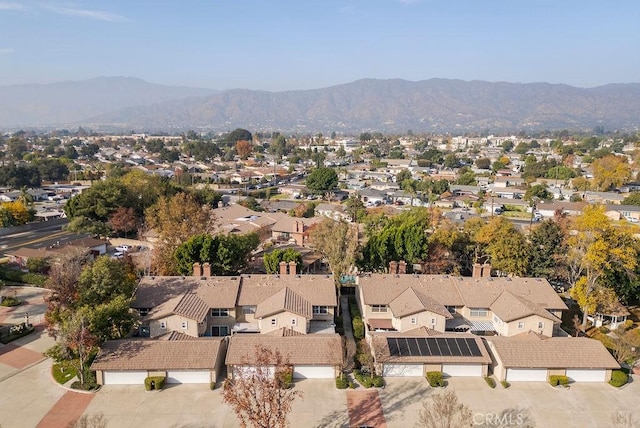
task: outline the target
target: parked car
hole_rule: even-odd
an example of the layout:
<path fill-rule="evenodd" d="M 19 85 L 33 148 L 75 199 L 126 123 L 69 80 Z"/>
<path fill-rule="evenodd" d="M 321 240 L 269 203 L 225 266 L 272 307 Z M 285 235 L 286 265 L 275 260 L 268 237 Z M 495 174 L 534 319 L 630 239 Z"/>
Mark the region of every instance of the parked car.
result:
<path fill-rule="evenodd" d="M 122 253 L 130 251 L 132 248 L 132 246 L 128 245 L 120 245 L 115 248 L 116 252 L 122 252 Z"/>
<path fill-rule="evenodd" d="M 119 252 L 114 252 L 112 256 L 111 257 L 116 259 L 123 258 L 125 253 L 117 251 Z"/>

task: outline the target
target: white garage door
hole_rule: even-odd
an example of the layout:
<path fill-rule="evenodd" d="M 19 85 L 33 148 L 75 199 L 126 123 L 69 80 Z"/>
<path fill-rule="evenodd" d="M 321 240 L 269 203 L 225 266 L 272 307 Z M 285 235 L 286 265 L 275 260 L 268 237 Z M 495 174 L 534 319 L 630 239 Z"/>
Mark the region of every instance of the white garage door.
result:
<path fill-rule="evenodd" d="M 385 364 L 383 371 L 383 376 L 394 377 L 421 377 L 424 375 L 423 364 Z"/>
<path fill-rule="evenodd" d="M 507 381 L 543 381 L 541 382 L 547 381 L 547 369 L 507 369 Z"/>
<path fill-rule="evenodd" d="M 303 379 L 307 378 L 312 379 L 331 379 L 335 377 L 335 372 L 333 367 L 329 366 L 294 366 L 294 370 L 293 377 L 297 379 Z"/>
<path fill-rule="evenodd" d="M 147 376 L 147 371 L 104 371 L 103 374 L 103 383 L 106 385 L 131 385 L 136 384 L 143 385 L 144 381 Z"/>
<path fill-rule="evenodd" d="M 578 382 L 605 382 L 606 370 L 592 369 L 567 369 L 566 376 L 572 380 Z"/>
<path fill-rule="evenodd" d="M 211 382 L 211 375 L 209 371 L 193 371 L 186 370 L 182 371 L 168 371 L 167 376 L 166 382 L 172 384 L 207 384 Z"/>
<path fill-rule="evenodd" d="M 462 377 L 466 376 L 471 377 L 482 377 L 482 365 L 467 365 L 447 364 L 443 364 L 442 369 L 443 374 L 450 376 L 458 376 Z"/>
<path fill-rule="evenodd" d="M 235 366 L 233 369 L 233 376 L 236 377 L 247 378 L 252 376 L 257 375 L 261 377 L 264 376 L 270 378 L 274 377 L 275 371 L 275 367 L 267 367 L 260 369 L 258 367 L 248 366 Z"/>

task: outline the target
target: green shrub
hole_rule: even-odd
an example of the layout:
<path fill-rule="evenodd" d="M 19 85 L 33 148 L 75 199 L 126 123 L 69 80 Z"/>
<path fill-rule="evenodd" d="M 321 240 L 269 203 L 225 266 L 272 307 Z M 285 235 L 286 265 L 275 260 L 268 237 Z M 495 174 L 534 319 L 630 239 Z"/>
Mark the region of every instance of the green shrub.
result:
<path fill-rule="evenodd" d="M 490 388 L 494 388 L 496 387 L 496 383 L 494 379 L 490 377 L 484 377 L 485 382 L 487 383 Z"/>
<path fill-rule="evenodd" d="M 569 381 L 569 377 L 562 375 L 553 375 L 549 376 L 549 382 L 552 386 L 556 386 L 560 385 L 565 386 L 563 385 L 568 385 Z"/>
<path fill-rule="evenodd" d="M 612 386 L 616 387 L 620 387 L 624 385 L 628 382 L 628 374 L 626 373 L 622 370 L 613 370 L 611 379 L 609 382 Z"/>
<path fill-rule="evenodd" d="M 35 273 L 24 272 L 4 266 L 0 267 L 0 279 L 6 280 L 7 282 L 20 283 L 28 284 L 38 286 L 43 286 L 47 279 L 46 275 Z"/>
<path fill-rule="evenodd" d="M 510 383 L 505 380 L 503 380 L 502 379 L 501 384 L 505 389 L 510 387 Z"/>
<path fill-rule="evenodd" d="M 349 383 L 346 377 L 347 376 L 341 375 L 336 378 L 336 388 L 339 389 L 346 389 L 349 385 Z"/>
<path fill-rule="evenodd" d="M 364 324 L 360 316 L 358 316 L 353 318 L 352 323 L 353 329 L 353 333 L 356 340 L 360 340 L 360 339 L 364 338 Z"/>
<path fill-rule="evenodd" d="M 384 380 L 382 376 L 374 376 L 372 380 L 373 387 L 380 388 L 384 386 Z"/>
<path fill-rule="evenodd" d="M 1 301 L 0 306 L 9 307 L 13 307 L 18 306 L 22 303 L 18 298 L 10 296 L 4 296 Z"/>
<path fill-rule="evenodd" d="M 431 372 L 427 372 L 426 377 L 430 386 L 433 387 L 443 387 L 444 385 L 443 375 L 442 372 L 436 371 L 429 371 Z"/>
<path fill-rule="evenodd" d="M 162 390 L 164 387 L 165 382 L 166 378 L 163 376 L 150 376 L 146 378 L 145 379 L 145 389 L 146 391 L 157 390 Z"/>
<path fill-rule="evenodd" d="M 349 384 L 348 385 L 350 389 L 355 389 L 357 385 L 353 381 L 349 380 Z"/>
<path fill-rule="evenodd" d="M 216 382 L 214 381 L 210 383 L 210 390 L 213 390 L 211 391 L 215 390 L 216 386 Z"/>
<path fill-rule="evenodd" d="M 293 385 L 293 367 L 287 367 L 279 372 L 277 376 L 278 384 L 279 388 L 284 389 L 290 389 Z"/>
<path fill-rule="evenodd" d="M 357 380 L 363 387 L 367 388 L 371 388 L 373 385 L 373 381 L 372 377 L 368 374 L 364 374 L 359 370 L 354 370 L 354 375 Z"/>
<path fill-rule="evenodd" d="M 634 322 L 631 320 L 627 319 L 623 324 L 623 326 L 622 326 L 624 330 L 630 330 L 632 327 L 633 329 Z"/>
<path fill-rule="evenodd" d="M 605 326 L 602 326 L 598 328 L 598 331 L 603 334 L 607 334 L 610 333 L 610 329 Z"/>

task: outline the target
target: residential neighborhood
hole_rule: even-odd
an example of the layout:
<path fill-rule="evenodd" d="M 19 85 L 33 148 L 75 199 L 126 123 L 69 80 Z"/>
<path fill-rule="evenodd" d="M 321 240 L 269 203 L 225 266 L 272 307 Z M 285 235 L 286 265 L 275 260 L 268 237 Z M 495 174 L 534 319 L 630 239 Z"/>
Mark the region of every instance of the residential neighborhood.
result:
<path fill-rule="evenodd" d="M 567 150 L 583 150 L 588 139 L 500 137 L 401 136 L 393 143 L 382 136 L 282 138 L 235 130 L 252 148 L 252 155 L 239 157 L 239 143 L 219 143 L 227 152 L 190 159 L 182 149 L 206 137 L 114 136 L 62 137 L 61 143 L 81 153 L 61 181 L 8 189 L 0 195 L 11 220 L 0 240 L 6 262 L 4 282 L 41 285 L 49 293 L 33 311 L 15 294 L 20 310 L 4 309 L 4 323 L 36 330 L 39 353 L 46 351 L 49 377 L 63 376 L 58 388 L 89 390 L 92 397 L 70 421 L 100 413 L 117 422 L 120 417 L 111 400 L 161 390 L 163 394 L 213 394 L 227 426 L 235 426 L 233 404 L 242 388 L 273 388 L 270 396 L 310 406 L 333 402 L 335 425 L 322 410 L 299 416 L 313 426 L 383 426 L 413 425 L 421 412 L 415 406 L 443 387 L 469 400 L 468 393 L 495 395 L 490 404 L 470 400 L 475 412 L 501 410 L 509 395 L 535 400 L 554 390 L 571 389 L 570 394 L 632 394 L 638 354 L 638 299 L 633 272 L 637 269 L 640 198 L 635 198 L 635 143 L 602 138 L 595 149 L 607 152 L 587 163 Z M 629 169 L 625 180 L 608 177 L 598 162 L 605 159 Z M 411 389 L 422 391 L 402 405 L 404 417 L 389 407 L 395 396 Z M 0 364 L 22 346 L 1 345 Z M 17 222 L 21 205 L 31 211 L 31 221 Z M 531 415 L 543 427 L 551 422 L 535 410 Z M 373 407 L 358 414 L 356 398 Z M 21 353 L 35 346 L 25 334 Z M 271 150 L 284 141 L 288 155 Z M 163 144 L 164 160 L 150 151 Z M 295 404 L 290 426 L 301 409 Z M 598 425 L 612 417 L 599 415 Z"/>

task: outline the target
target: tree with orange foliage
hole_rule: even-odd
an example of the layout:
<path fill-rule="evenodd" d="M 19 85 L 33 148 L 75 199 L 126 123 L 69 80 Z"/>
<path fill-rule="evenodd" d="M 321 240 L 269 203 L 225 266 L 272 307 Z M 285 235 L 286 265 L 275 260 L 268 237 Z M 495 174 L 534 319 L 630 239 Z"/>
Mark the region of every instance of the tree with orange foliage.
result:
<path fill-rule="evenodd" d="M 252 143 L 246 140 L 241 140 L 236 142 L 235 148 L 238 155 L 241 159 L 246 160 L 251 154 L 253 150 Z"/>

